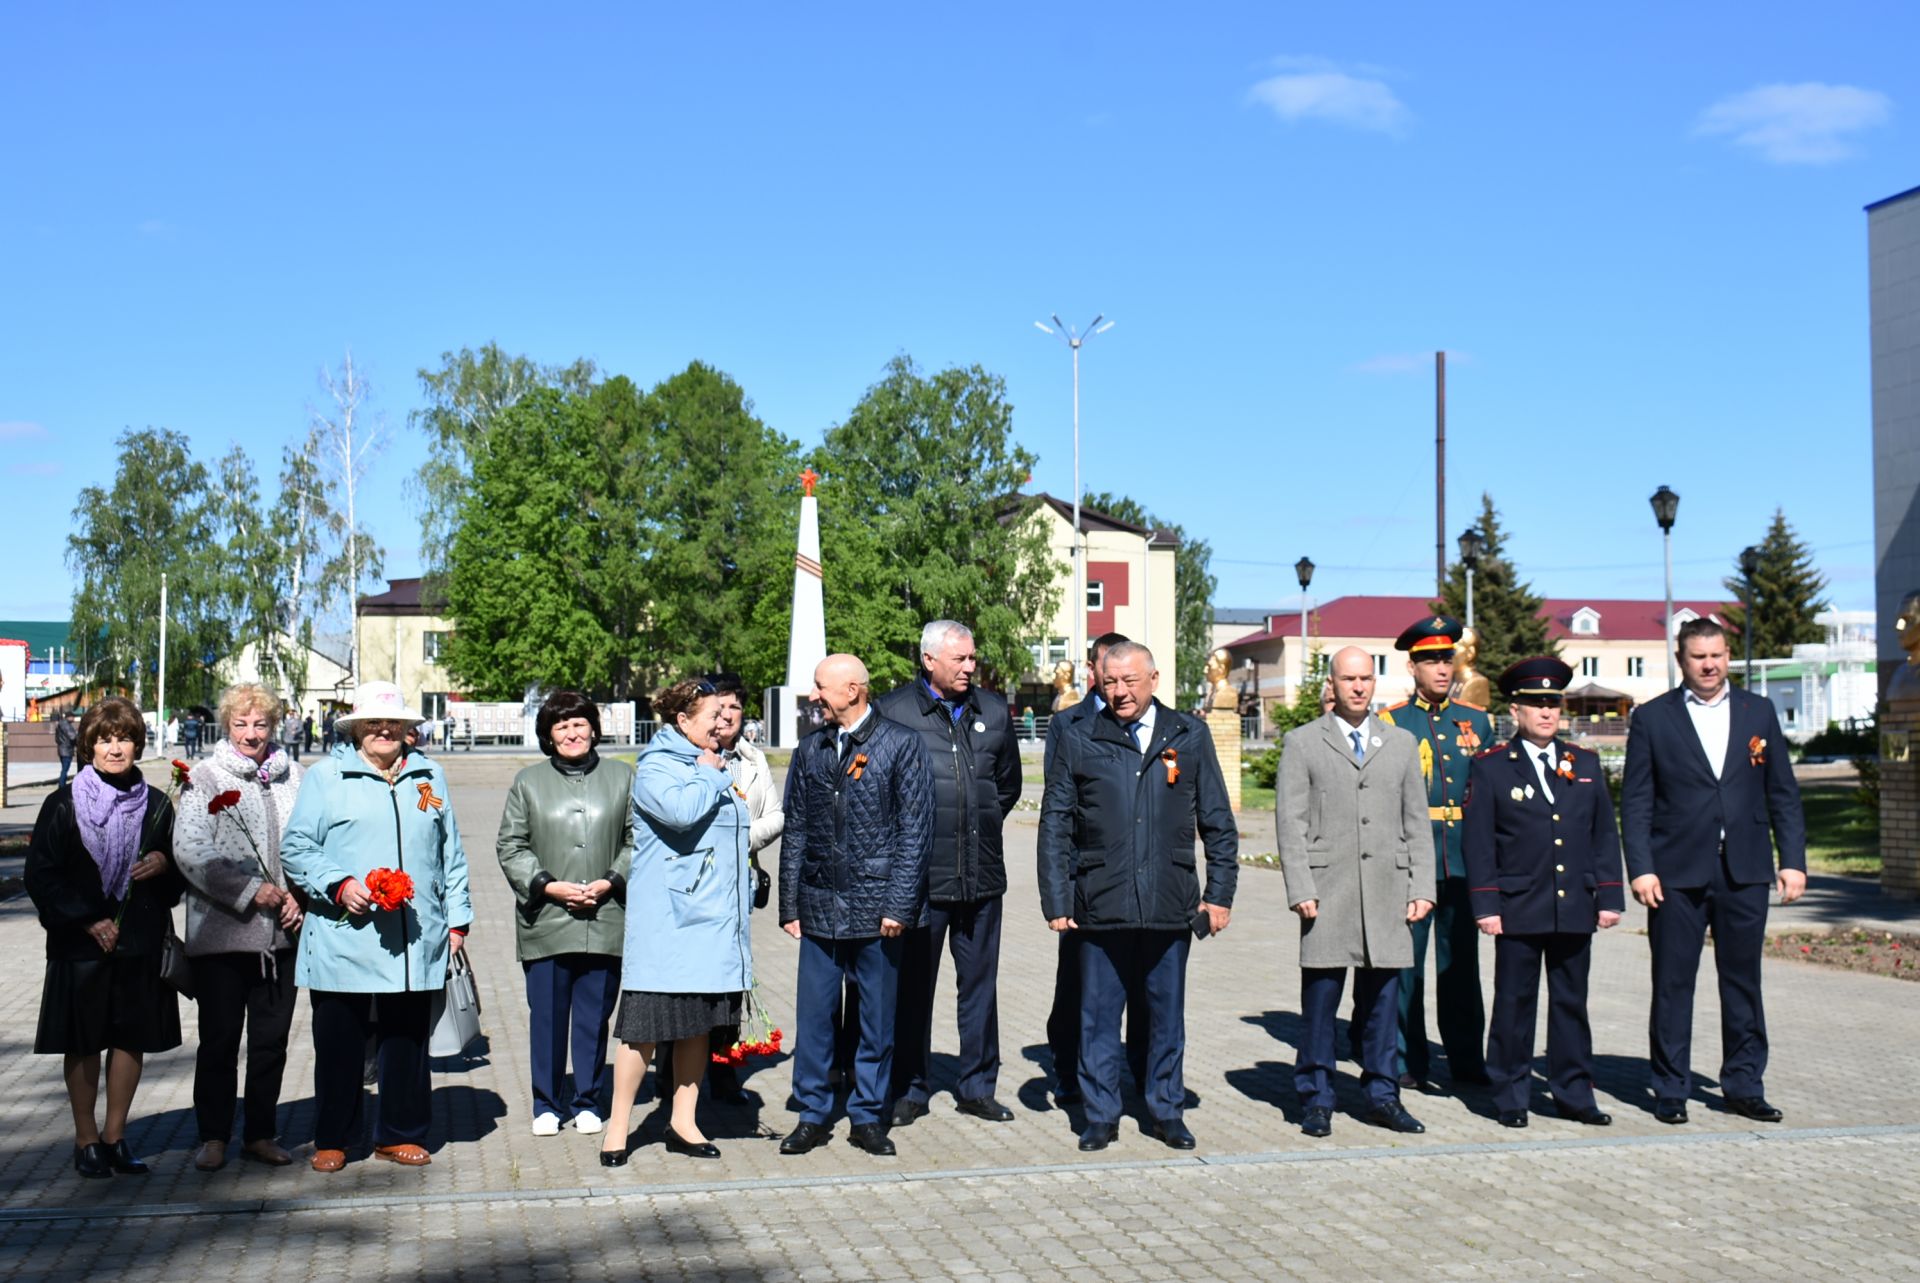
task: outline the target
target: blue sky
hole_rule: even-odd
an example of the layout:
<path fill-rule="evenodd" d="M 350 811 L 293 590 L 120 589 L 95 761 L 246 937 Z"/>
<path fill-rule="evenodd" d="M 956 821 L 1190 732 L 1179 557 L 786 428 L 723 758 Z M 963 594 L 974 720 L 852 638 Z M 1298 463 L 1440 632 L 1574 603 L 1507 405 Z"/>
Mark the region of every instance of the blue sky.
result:
<path fill-rule="evenodd" d="M 9 554 L 0 617 L 64 618 L 72 587 L 62 558 L 76 492 L 111 480 L 113 438 L 128 425 L 182 429 L 207 461 L 239 441 L 268 474 L 318 397 L 317 374 L 350 346 L 393 432 L 370 491 L 390 574 L 417 568 L 417 523 L 401 487 L 424 453 L 408 424 L 422 364 L 489 339 L 547 362 L 581 357 L 649 384 L 700 358 L 729 371 L 779 430 L 813 443 L 901 351 L 927 366 L 976 362 L 1005 376 L 1040 489 L 1072 492 L 1068 354 L 1032 321 L 1116 319 L 1083 356 L 1084 484 L 1129 494 L 1212 542 L 1223 604 L 1290 606 L 1298 555 L 1320 563 L 1315 594 L 1426 592 L 1433 582 L 1432 351 L 1450 355 L 1449 537 L 1492 491 L 1524 574 L 1549 595 L 1658 596 L 1661 545 L 1645 498 L 1663 482 L 1684 496 L 1674 542 L 1679 596 L 1707 595 L 1779 505 L 1818 552 L 1838 606 L 1871 606 L 1870 420 L 1864 204 L 1920 183 L 1912 6 L 1744 4 L 1569 6 L 1268 4 L 1187 6 L 388 6 L 16 7 L 0 45 L 0 466 Z"/>

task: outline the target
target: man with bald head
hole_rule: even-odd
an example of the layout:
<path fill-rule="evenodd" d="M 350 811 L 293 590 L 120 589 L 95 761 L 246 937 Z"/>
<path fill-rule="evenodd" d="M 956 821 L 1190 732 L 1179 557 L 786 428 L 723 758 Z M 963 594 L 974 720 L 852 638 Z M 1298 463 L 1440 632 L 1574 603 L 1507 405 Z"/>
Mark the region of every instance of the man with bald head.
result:
<path fill-rule="evenodd" d="M 835 1048 L 834 1017 L 844 986 L 857 998 L 858 1040 L 847 1110 L 852 1145 L 880 1157 L 896 1153 L 887 1128 L 897 992 L 905 931 L 927 923 L 927 859 L 934 820 L 930 768 L 920 736 L 870 708 L 867 668 L 853 655 L 834 654 L 817 666 L 811 698 L 825 713 L 826 725 L 800 742 L 790 763 L 783 809 L 787 819 L 780 861 L 780 923 L 800 943 L 791 1088 L 802 1119 L 780 1146 L 782 1154 L 805 1154 L 830 1138 L 834 1092 L 829 1080 Z"/>
<path fill-rule="evenodd" d="M 1288 902 L 1301 920 L 1300 953 L 1303 1030 L 1294 1076 L 1303 1111 L 1302 1130 L 1310 1136 L 1329 1136 L 1334 1105 L 1335 1020 L 1348 969 L 1354 974 L 1356 1012 L 1362 1021 L 1363 1120 L 1401 1133 L 1425 1130 L 1401 1104 L 1397 1059 L 1399 971 L 1413 964 L 1411 924 L 1424 918 L 1434 905 L 1434 858 L 1426 791 L 1413 735 L 1372 715 L 1375 657 L 1354 646 L 1336 652 L 1331 665 L 1334 708 L 1319 719 L 1288 733 L 1283 744 L 1276 799 L 1276 829 Z"/>

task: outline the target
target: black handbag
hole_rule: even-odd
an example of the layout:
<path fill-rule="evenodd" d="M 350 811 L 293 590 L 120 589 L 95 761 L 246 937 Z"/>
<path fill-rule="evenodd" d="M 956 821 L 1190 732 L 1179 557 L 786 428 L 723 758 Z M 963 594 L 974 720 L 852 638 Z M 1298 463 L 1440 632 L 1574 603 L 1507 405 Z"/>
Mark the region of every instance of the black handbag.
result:
<path fill-rule="evenodd" d="M 191 963 L 186 953 L 184 943 L 174 929 L 171 914 L 169 910 L 159 956 L 159 971 L 162 980 L 182 996 L 191 1000 L 195 997 Z"/>
<path fill-rule="evenodd" d="M 750 857 L 750 866 L 754 877 L 753 908 L 762 909 L 767 907 L 770 901 L 771 881 L 770 875 L 758 865 L 757 858 Z"/>

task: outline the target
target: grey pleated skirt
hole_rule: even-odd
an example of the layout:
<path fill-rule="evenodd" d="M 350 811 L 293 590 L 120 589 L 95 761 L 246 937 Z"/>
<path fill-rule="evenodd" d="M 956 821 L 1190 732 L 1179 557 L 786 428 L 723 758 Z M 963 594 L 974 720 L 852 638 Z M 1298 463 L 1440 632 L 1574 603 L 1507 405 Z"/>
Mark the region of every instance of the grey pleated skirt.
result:
<path fill-rule="evenodd" d="M 690 1037 L 706 1037 L 713 1029 L 738 1025 L 743 1007 L 740 993 L 718 994 L 694 994 L 623 990 L 614 1024 L 614 1036 L 625 1043 L 662 1043 Z"/>

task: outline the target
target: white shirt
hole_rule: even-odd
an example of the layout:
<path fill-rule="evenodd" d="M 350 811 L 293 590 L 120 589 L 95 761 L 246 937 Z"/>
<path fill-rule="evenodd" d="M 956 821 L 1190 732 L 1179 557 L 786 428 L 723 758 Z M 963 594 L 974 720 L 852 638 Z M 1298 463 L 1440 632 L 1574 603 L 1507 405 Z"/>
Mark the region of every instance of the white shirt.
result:
<path fill-rule="evenodd" d="M 1353 752 L 1354 734 L 1360 734 L 1360 754 L 1358 760 L 1362 760 L 1371 750 L 1373 736 L 1369 725 L 1371 714 L 1363 718 L 1360 724 L 1356 726 L 1348 722 L 1336 712 L 1334 716 L 1339 730 L 1349 747 L 1349 752 Z"/>
<path fill-rule="evenodd" d="M 1156 717 L 1155 706 L 1150 700 L 1138 722 L 1137 736 L 1140 750 L 1144 757 L 1152 744 Z M 1128 724 L 1122 721 L 1123 728 Z"/>
<path fill-rule="evenodd" d="M 874 715 L 873 707 L 869 703 L 862 716 L 852 727 L 841 728 L 836 741 L 836 750 L 839 756 L 844 759 L 853 734 L 866 724 L 867 720 Z"/>
<path fill-rule="evenodd" d="M 1550 780 L 1557 767 L 1557 752 L 1554 741 L 1539 747 L 1521 738 L 1522 750 L 1531 762 L 1548 802 L 1553 803 L 1555 799 Z"/>
<path fill-rule="evenodd" d="M 1711 769 L 1716 779 L 1720 778 L 1724 766 L 1730 734 L 1730 686 L 1724 685 L 1712 701 L 1703 700 L 1690 688 L 1683 687 L 1684 703 Z"/>

